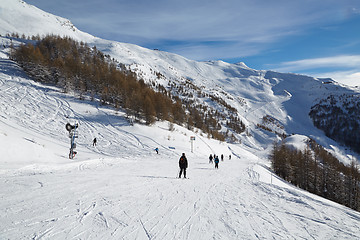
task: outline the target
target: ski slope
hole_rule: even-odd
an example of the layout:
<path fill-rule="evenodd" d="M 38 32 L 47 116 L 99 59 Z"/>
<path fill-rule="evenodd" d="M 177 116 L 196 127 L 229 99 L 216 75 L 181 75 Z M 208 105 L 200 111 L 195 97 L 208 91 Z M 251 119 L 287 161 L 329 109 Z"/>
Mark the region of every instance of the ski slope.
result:
<path fill-rule="evenodd" d="M 173 131 L 168 131 L 168 123 L 160 122 L 150 127 L 137 124 L 132 126 L 122 113 L 88 100 L 80 101 L 71 94 L 63 94 L 59 89 L 30 81 L 15 63 L 5 58 L 0 58 L 0 143 L 2 151 L 0 162 L 0 239 L 358 239 L 360 235 L 360 213 L 293 187 L 270 173 L 268 160 L 247 151 L 242 144 L 234 145 L 212 140 L 176 125 Z M 79 124 L 79 137 L 77 141 L 77 156 L 72 161 L 68 157 L 70 142 L 65 126 L 66 122 Z M 188 179 L 178 179 L 178 160 L 182 152 L 186 153 L 189 162 Z M 225 154 L 225 160 L 221 161 L 217 170 L 207 161 L 210 153 Z M 190 136 L 195 136 L 194 149 L 191 153 Z M 94 148 L 91 141 L 96 136 L 99 144 Z M 159 155 L 153 150 L 159 147 Z"/>
<path fill-rule="evenodd" d="M 122 62 L 147 81 L 155 80 L 166 86 L 169 81 L 184 81 L 188 78 L 197 86 L 226 99 L 231 99 L 246 124 L 251 136 L 241 135 L 242 144 L 229 144 L 209 139 L 201 134 L 176 125 L 170 132 L 168 122 L 158 122 L 151 127 L 138 124 L 132 126 L 124 113 L 88 100 L 81 101 L 71 93 L 65 94 L 56 88 L 31 81 L 16 64 L 8 59 L 8 48 L 12 43 L 17 44 L 15 39 L 0 37 L 0 142 L 1 149 L 0 164 L 0 239 L 360 239 L 360 213 L 301 190 L 279 179 L 270 172 L 267 158 L 275 135 L 257 130 L 255 126 L 267 114 L 274 116 L 283 124 L 287 132 L 300 134 L 289 137 L 289 143 L 295 146 L 303 146 L 304 135 L 313 137 L 344 160 L 351 159 L 351 154 L 314 127 L 308 116 L 308 111 L 314 100 L 331 94 L 359 91 L 336 84 L 324 85 L 320 80 L 305 76 L 254 70 L 242 63 L 230 64 L 219 61 L 207 62 L 192 61 L 174 54 L 145 49 L 135 45 L 104 40 L 79 31 L 70 21 L 43 11 L 20 0 L 0 0 L 0 33 L 3 37 L 8 33 L 18 32 L 28 35 L 42 35 L 54 33 L 87 42 Z M 77 141 L 77 156 L 72 161 L 68 158 L 70 143 L 68 133 L 65 128 L 66 123 L 79 123 L 79 137 Z M 187 155 L 189 163 L 188 174 L 189 179 L 178 179 L 178 160 L 183 151 Z M 216 171 L 207 160 L 210 153 L 226 155 Z M 195 136 L 194 151 L 191 152 L 190 136 Z M 166 78 L 157 80 L 155 72 L 161 72 Z M 99 140 L 96 147 L 91 146 L 94 136 Z M 155 153 L 154 148 L 159 148 L 159 154 Z"/>

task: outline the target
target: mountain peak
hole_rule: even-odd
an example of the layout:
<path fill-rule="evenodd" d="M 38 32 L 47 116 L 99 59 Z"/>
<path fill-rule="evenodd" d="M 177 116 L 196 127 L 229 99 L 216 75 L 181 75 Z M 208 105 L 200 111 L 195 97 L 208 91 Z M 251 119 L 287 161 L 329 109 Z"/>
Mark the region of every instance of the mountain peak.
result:
<path fill-rule="evenodd" d="M 90 41 L 95 37 L 79 30 L 72 24 L 70 20 L 46 12 L 21 0 L 0 0 L 0 11 L 1 15 L 0 22 L 0 35 L 5 35 L 14 33 L 23 34 L 27 36 L 37 36 L 35 35 L 44 36 L 50 34 L 54 34 L 62 36 L 68 36 L 79 41 Z"/>
<path fill-rule="evenodd" d="M 235 64 L 235 65 L 245 68 L 251 68 L 249 67 L 243 62 L 238 62 L 236 63 Z"/>

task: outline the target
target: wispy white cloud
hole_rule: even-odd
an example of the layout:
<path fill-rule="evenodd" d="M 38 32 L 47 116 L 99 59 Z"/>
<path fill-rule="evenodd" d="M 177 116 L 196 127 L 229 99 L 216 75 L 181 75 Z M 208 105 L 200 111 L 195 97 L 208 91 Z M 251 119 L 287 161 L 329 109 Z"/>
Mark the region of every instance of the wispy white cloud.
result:
<path fill-rule="evenodd" d="M 314 77 L 325 78 L 331 78 L 336 81 L 340 83 L 345 84 L 349 86 L 356 86 L 360 87 L 360 71 L 340 71 L 336 72 L 330 72 L 315 74 L 313 74 Z"/>
<path fill-rule="evenodd" d="M 360 4 L 359 0 L 324 0 L 320 1 L 308 0 L 278 0 L 274 1 L 262 0 L 228 0 L 224 1 L 214 0 L 156 0 L 152 1 L 144 0 L 105 0 L 101 1 L 93 0 L 65 0 L 59 1 L 37 0 L 25 0 L 31 4 L 45 7 L 54 13 L 70 19 L 79 29 L 103 38 L 120 41 L 129 42 L 147 47 L 153 47 L 174 52 L 196 60 L 243 57 L 258 53 L 268 48 L 274 43 L 285 37 L 300 34 L 309 29 L 318 26 L 322 26 L 326 23 L 340 21 L 350 15 L 359 11 Z M 173 42 L 171 46 L 166 44 L 167 49 L 162 49 L 163 42 Z M 219 45 L 207 44 L 210 42 L 219 42 Z M 197 51 L 189 50 L 198 47 Z"/>
<path fill-rule="evenodd" d="M 137 44 L 145 45 L 151 42 L 155 44 L 167 40 L 186 41 L 190 43 L 204 41 L 237 41 L 239 46 L 245 46 L 257 44 L 260 48 L 264 48 L 264 44 L 272 43 L 282 37 L 298 33 L 311 26 L 318 25 L 328 21 L 336 21 L 337 12 L 353 8 L 360 7 L 360 4 L 354 5 L 357 0 L 324 0 L 320 1 L 306 0 L 279 0 L 275 1 L 257 0 L 229 0 L 225 1 L 211 0 L 181 0 L 157 0 L 153 1 L 143 0 L 105 0 L 101 1 L 89 0 L 63 0 L 55 3 L 53 7 L 70 19 L 80 29 L 101 37 L 107 38 L 107 36 L 116 37 L 119 42 L 123 40 Z M 30 4 L 42 3 L 51 8 L 51 1 L 41 0 L 28 0 Z M 207 55 L 216 50 L 212 46 L 208 46 L 204 43 L 202 47 L 207 49 Z M 225 54 L 222 58 L 229 58 Z M 179 45 L 179 49 L 184 47 Z M 199 55 L 198 59 L 203 58 Z"/>
<path fill-rule="evenodd" d="M 354 7 L 352 8 L 351 9 L 352 13 L 356 14 L 360 14 L 360 8 L 356 8 Z"/>
<path fill-rule="evenodd" d="M 336 81 L 350 86 L 360 86 L 360 55 L 341 55 L 339 56 L 328 57 L 320 58 L 304 59 L 295 61 L 284 62 L 277 65 L 269 65 L 273 70 L 281 72 L 289 72 L 307 74 L 315 77 L 324 78 L 331 78 Z M 339 69 L 336 71 L 328 69 Z"/>
<path fill-rule="evenodd" d="M 359 68 L 360 64 L 360 55 L 339 55 L 341 56 L 325 57 L 321 58 L 303 59 L 301 60 L 284 62 L 275 67 L 274 70 L 285 72 L 294 72 L 299 71 L 316 69 L 323 68 Z"/>
<path fill-rule="evenodd" d="M 181 4 L 174 4 L 175 1 L 162 1 L 161 5 L 151 1 L 143 2 L 135 8 L 127 5 L 120 6 L 115 16 L 112 14 L 108 16 L 113 21 L 108 27 L 103 25 L 104 30 L 113 31 L 115 26 L 121 26 L 120 32 L 135 37 L 139 37 L 151 39 L 171 39 L 192 41 L 207 40 L 218 40 L 220 39 L 224 41 L 237 40 L 262 43 L 270 42 L 288 34 L 293 33 L 293 29 L 299 28 L 309 24 L 319 24 L 325 17 L 334 13 L 334 8 L 324 5 L 322 7 L 318 4 L 306 6 L 306 1 L 290 1 L 281 0 L 274 2 L 260 0 L 226 1 L 183 0 Z M 102 15 L 101 19 L 107 19 L 106 15 Z M 334 3 L 338 1 L 328 0 Z"/>

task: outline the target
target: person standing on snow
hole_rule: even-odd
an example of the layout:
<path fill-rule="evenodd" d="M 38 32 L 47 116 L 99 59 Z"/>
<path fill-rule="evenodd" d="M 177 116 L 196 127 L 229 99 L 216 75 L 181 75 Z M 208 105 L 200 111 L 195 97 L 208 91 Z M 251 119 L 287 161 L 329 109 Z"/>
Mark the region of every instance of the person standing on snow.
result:
<path fill-rule="evenodd" d="M 93 146 L 96 146 L 97 140 L 95 137 L 93 140 Z"/>
<path fill-rule="evenodd" d="M 218 168 L 219 160 L 218 156 L 215 156 L 214 159 L 215 164 L 215 168 L 219 169 Z"/>
<path fill-rule="evenodd" d="M 186 168 L 188 167 L 188 163 L 187 159 L 184 152 L 183 154 L 182 152 L 182 155 L 179 160 L 179 164 L 180 170 L 179 177 L 180 179 L 183 171 L 184 177 L 185 179 L 186 177 Z"/>
<path fill-rule="evenodd" d="M 209 163 L 212 163 L 213 162 L 213 158 L 212 154 L 210 154 L 209 159 Z"/>

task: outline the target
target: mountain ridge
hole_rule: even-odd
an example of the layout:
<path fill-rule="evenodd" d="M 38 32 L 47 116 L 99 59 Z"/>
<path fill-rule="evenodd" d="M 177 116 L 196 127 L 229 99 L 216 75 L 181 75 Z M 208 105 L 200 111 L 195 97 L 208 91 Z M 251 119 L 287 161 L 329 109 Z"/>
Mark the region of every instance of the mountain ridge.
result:
<path fill-rule="evenodd" d="M 249 134 L 258 134 L 255 125 L 261 124 L 262 118 L 268 115 L 274 117 L 284 125 L 285 133 L 290 134 L 296 133 L 307 135 L 316 132 L 317 136 L 311 136 L 318 139 L 327 138 L 323 133 L 314 127 L 308 115 L 315 100 L 319 98 L 325 98 L 331 94 L 358 93 L 358 89 L 345 86 L 330 80 L 319 79 L 304 75 L 288 73 L 280 73 L 272 71 L 251 69 L 244 63 L 233 64 L 220 61 L 214 61 L 200 62 L 187 59 L 179 55 L 158 50 L 152 50 L 128 43 L 122 43 L 98 38 L 82 32 L 72 25 L 70 21 L 45 12 L 20 0 L 13 0 L 10 5 L 4 4 L 5 0 L 0 0 L 3 1 L 1 12 L 6 12 L 6 7 L 13 7 L 15 11 L 22 7 L 27 9 L 37 17 L 36 21 L 43 28 L 28 28 L 26 33 L 35 35 L 40 33 L 54 34 L 53 28 L 48 26 L 56 25 L 56 34 L 72 37 L 76 40 L 86 42 L 114 58 L 131 70 L 137 73 L 138 77 L 142 79 L 148 84 L 155 83 L 161 85 L 176 95 L 177 90 L 171 90 L 170 86 L 180 86 L 189 81 L 200 90 L 192 92 L 192 95 L 214 95 L 236 109 L 241 120 L 247 125 Z M 24 26 L 15 23 L 11 30 L 0 29 L 0 34 L 5 35 L 14 30 L 24 31 Z M 213 106 L 217 104 L 202 98 L 193 98 L 200 104 L 204 104 L 208 106 Z M 255 140 L 243 135 L 240 140 L 251 142 Z M 4 14 L 1 19 L 7 18 L 7 22 L 12 22 L 13 17 Z M 262 147 L 267 148 L 269 141 Z M 329 141 L 325 140 L 322 145 Z M 184 98 L 188 96 L 178 96 Z"/>

